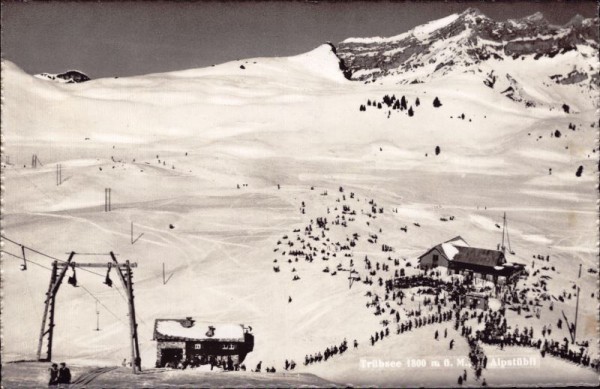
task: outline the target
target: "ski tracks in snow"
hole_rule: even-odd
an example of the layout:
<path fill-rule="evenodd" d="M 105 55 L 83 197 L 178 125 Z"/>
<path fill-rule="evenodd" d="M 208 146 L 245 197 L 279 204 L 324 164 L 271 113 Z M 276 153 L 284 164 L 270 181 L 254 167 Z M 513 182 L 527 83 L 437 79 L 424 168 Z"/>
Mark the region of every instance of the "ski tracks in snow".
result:
<path fill-rule="evenodd" d="M 97 368 L 89 371 L 83 374 L 73 381 L 69 387 L 74 389 L 85 388 L 91 383 L 98 377 L 103 374 L 113 370 L 117 369 L 117 367 L 107 367 L 103 368 Z"/>

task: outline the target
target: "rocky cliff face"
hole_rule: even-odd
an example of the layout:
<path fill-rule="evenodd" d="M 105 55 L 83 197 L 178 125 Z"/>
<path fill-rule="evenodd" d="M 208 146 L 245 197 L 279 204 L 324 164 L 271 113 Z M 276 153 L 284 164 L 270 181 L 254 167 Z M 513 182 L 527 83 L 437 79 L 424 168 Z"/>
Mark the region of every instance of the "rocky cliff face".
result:
<path fill-rule="evenodd" d="M 45 73 L 37 74 L 36 77 L 43 79 L 54 81 L 62 83 L 79 83 L 89 81 L 90 79 L 88 76 L 81 72 L 72 70 L 66 72 L 58 74 L 53 74 Z"/>
<path fill-rule="evenodd" d="M 451 15 L 445 18 L 417 27 L 406 33 L 391 38 L 349 38 L 337 45 L 337 53 L 353 80 L 370 82 L 391 76 L 413 73 L 412 81 L 406 78 L 405 82 L 418 82 L 423 78 L 446 74 L 454 69 L 470 67 L 489 60 L 517 59 L 524 56 L 530 56 L 537 60 L 543 57 L 551 58 L 557 55 L 576 50 L 583 46 L 591 49 L 598 56 L 598 19 L 587 19 L 577 16 L 563 26 L 551 25 L 540 12 L 522 19 L 498 22 L 487 17 L 475 9 L 469 9 L 462 13 Z"/>

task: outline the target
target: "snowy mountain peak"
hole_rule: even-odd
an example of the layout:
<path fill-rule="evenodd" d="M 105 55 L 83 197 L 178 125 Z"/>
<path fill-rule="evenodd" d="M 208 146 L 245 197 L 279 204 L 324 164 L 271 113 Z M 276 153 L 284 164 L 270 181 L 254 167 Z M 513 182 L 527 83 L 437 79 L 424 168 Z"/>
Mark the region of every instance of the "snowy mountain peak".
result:
<path fill-rule="evenodd" d="M 587 51 L 598 52 L 598 19 L 584 19 L 580 16 L 563 26 L 555 26 L 549 23 L 540 12 L 518 20 L 496 21 L 486 16 L 474 7 L 461 12 L 416 27 L 408 32 L 388 38 L 377 37 L 369 38 L 349 38 L 338 44 L 337 53 L 350 73 L 353 80 L 368 82 L 390 79 L 403 79 L 407 82 L 420 82 L 424 80 L 439 77 L 455 71 L 466 71 L 470 67 L 494 61 L 513 60 L 523 57 L 530 57 L 536 60 L 543 57 L 553 58 L 571 51 L 586 53 L 586 58 L 594 58 Z"/>
<path fill-rule="evenodd" d="M 587 19 L 582 16 L 583 15 L 577 14 L 572 19 L 567 22 L 564 26 L 567 27 L 571 26 L 578 27 L 585 26 L 583 25 L 590 23 L 590 24 L 594 21 L 591 19 Z"/>
<path fill-rule="evenodd" d="M 479 10 L 479 9 L 471 7 L 459 14 L 458 13 L 460 21 L 469 20 L 473 21 L 476 20 L 485 20 L 483 19 L 492 20 Z"/>
<path fill-rule="evenodd" d="M 465 15 L 478 16 L 485 16 L 478 8 L 474 7 L 469 7 L 469 8 L 462 12 L 460 15 L 465 16 Z"/>

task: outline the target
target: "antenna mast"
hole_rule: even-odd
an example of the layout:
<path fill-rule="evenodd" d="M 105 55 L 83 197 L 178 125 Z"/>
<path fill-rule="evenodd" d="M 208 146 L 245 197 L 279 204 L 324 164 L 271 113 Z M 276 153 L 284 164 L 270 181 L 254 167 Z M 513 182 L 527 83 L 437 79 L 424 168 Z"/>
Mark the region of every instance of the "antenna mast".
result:
<path fill-rule="evenodd" d="M 508 229 L 506 216 L 506 212 L 504 212 L 503 217 L 503 226 L 502 237 L 501 250 L 504 255 L 506 254 L 505 237 L 506 235 L 506 242 L 508 245 L 509 253 L 514 255 L 515 254 L 513 250 L 512 249 L 510 242 L 510 238 Z"/>
<path fill-rule="evenodd" d="M 505 246 L 504 241 L 506 226 L 506 214 L 504 211 L 503 220 L 503 226 L 502 237 L 501 250 L 504 255 L 505 255 Z"/>

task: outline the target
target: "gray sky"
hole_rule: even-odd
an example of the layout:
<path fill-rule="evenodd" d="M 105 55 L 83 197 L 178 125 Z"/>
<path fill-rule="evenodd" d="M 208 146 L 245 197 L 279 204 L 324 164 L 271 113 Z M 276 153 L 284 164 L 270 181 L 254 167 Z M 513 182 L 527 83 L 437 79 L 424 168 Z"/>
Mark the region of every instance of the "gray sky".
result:
<path fill-rule="evenodd" d="M 498 20 L 523 17 L 540 10 L 551 23 L 563 24 L 578 13 L 586 17 L 595 17 L 597 10 L 596 1 L 560 2 L 376 2 L 229 2 L 75 2 L 29 3 L 2 1 L 2 57 L 14 62 L 28 73 L 50 72 L 55 73 L 77 68 L 92 77 L 135 75 L 207 66 L 232 60 L 253 57 L 288 56 L 308 51 L 326 41 L 338 42 L 348 37 L 390 36 L 402 33 L 417 25 L 461 11 L 471 6 L 476 7 L 489 17 Z"/>

